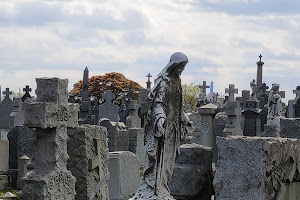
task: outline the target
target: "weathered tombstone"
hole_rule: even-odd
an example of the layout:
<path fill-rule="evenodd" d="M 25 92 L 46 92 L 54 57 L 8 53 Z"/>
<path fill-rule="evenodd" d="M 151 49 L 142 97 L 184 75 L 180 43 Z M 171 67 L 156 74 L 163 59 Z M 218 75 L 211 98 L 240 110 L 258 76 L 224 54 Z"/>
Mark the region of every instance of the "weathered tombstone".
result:
<path fill-rule="evenodd" d="M 243 109 L 246 107 L 246 101 L 250 99 L 250 91 L 248 90 L 242 90 L 242 97 L 237 97 L 236 100 L 240 102 L 240 106 L 242 110 Z"/>
<path fill-rule="evenodd" d="M 27 175 L 27 165 L 30 160 L 30 158 L 25 155 L 24 155 L 18 158 L 18 171 L 17 184 L 17 188 L 20 189 L 22 188 L 23 184 L 21 179 Z"/>
<path fill-rule="evenodd" d="M 146 76 L 148 79 L 147 83 L 146 81 L 147 86 L 147 90 L 151 90 L 151 85 L 152 81 L 151 83 L 150 78 L 152 77 L 150 73 L 149 72 L 147 76 Z"/>
<path fill-rule="evenodd" d="M 109 177 L 108 168 L 108 152 L 107 135 L 107 131 L 104 127 L 93 125 L 83 125 L 78 128 L 72 128 L 68 129 L 68 134 L 69 138 L 68 145 L 68 153 L 70 156 L 67 167 L 77 179 L 76 184 L 76 194 L 75 200 L 89 199 L 98 200 L 109 200 L 108 189 L 108 181 Z"/>
<path fill-rule="evenodd" d="M 128 130 L 123 122 L 113 122 L 108 119 L 104 118 L 103 118 L 99 121 L 99 125 L 102 126 L 106 127 L 108 132 L 108 147 L 110 152 L 119 151 L 128 151 L 129 149 L 129 135 Z"/>
<path fill-rule="evenodd" d="M 81 124 L 90 124 L 91 122 L 91 103 L 89 99 L 89 90 L 88 92 L 89 84 L 89 79 L 88 81 L 89 73 L 87 66 L 84 71 L 83 78 L 82 87 L 82 91 L 81 95 L 82 99 L 81 102 L 79 115 L 79 119 L 78 123 Z"/>
<path fill-rule="evenodd" d="M 245 200 L 262 199 L 287 199 L 283 197 L 288 196 L 287 192 L 292 192 L 292 194 L 299 194 L 299 188 L 294 188 L 294 190 L 290 191 L 293 188 L 287 188 L 300 181 L 298 169 L 300 146 L 300 140 L 284 138 L 256 137 L 233 136 L 231 137 L 217 137 L 217 143 L 219 150 L 219 159 L 217 164 L 217 168 L 213 182 L 215 191 L 215 199 L 241 199 Z"/>
<path fill-rule="evenodd" d="M 99 121 L 102 118 L 106 118 L 114 122 L 119 122 L 118 108 L 114 103 L 113 105 L 112 101 L 115 97 L 115 96 L 110 89 L 103 94 L 103 98 L 107 101 L 99 107 Z"/>
<path fill-rule="evenodd" d="M 148 97 L 149 93 L 149 90 L 145 89 L 140 89 L 139 92 L 139 104 L 140 108 L 141 122 L 141 126 L 144 127 L 146 120 L 147 113 L 149 108 L 149 101 Z"/>
<path fill-rule="evenodd" d="M 297 86 L 295 91 L 294 89 L 293 92 L 293 93 L 297 95 L 296 96 L 293 100 L 289 100 L 288 103 L 288 110 L 287 117 L 290 118 L 299 118 L 300 116 L 300 99 L 299 101 L 300 93 L 300 86 Z"/>
<path fill-rule="evenodd" d="M 23 126 L 24 122 L 24 115 L 23 106 L 23 102 L 21 98 L 14 98 L 13 101 L 13 106 L 14 108 L 11 114 L 10 115 L 10 130 L 17 126 Z"/>
<path fill-rule="evenodd" d="M 8 171 L 9 163 L 9 141 L 1 140 L 0 141 L 0 172 L 6 172 Z"/>
<path fill-rule="evenodd" d="M 129 113 L 129 114 L 127 118 L 126 119 L 126 125 L 130 128 L 141 128 L 141 120 L 139 116 L 138 115 L 138 110 L 139 106 L 138 105 L 137 100 L 131 100 L 129 106 L 128 105 Z"/>
<path fill-rule="evenodd" d="M 7 129 L 8 131 L 10 124 L 10 115 L 13 110 L 13 103 L 9 96 L 13 92 L 9 91 L 9 88 L 6 88 L 6 92 L 5 90 L 3 93 L 5 96 L 4 100 L 0 103 L 0 129 Z"/>
<path fill-rule="evenodd" d="M 16 126 L 15 128 L 11 130 L 8 134 L 9 146 L 9 169 L 18 169 L 18 158 L 25 155 L 29 157 L 30 158 L 32 158 L 33 153 L 34 149 L 34 143 L 36 139 L 36 133 L 34 129 L 33 128 L 29 128 L 22 126 Z"/>
<path fill-rule="evenodd" d="M 218 107 L 222 107 L 222 105 L 220 101 L 219 100 L 219 94 L 217 93 L 213 93 L 212 104 L 216 105 Z"/>
<path fill-rule="evenodd" d="M 26 85 L 24 89 L 23 87 L 23 91 L 26 93 L 22 96 L 22 101 L 25 102 L 27 98 L 30 98 L 31 100 L 31 96 L 29 92 L 33 91 L 32 90 L 29 86 L 30 85 Z"/>
<path fill-rule="evenodd" d="M 253 100 L 247 100 L 246 102 L 246 106 L 242 113 L 243 114 L 245 118 L 244 123 L 244 130 L 243 132 L 244 136 L 256 136 L 261 134 L 261 123 L 260 114 L 261 110 L 259 107 L 259 101 L 255 99 L 251 99 Z"/>
<path fill-rule="evenodd" d="M 228 100 L 224 105 L 227 116 L 228 116 L 225 128 L 223 131 L 224 136 L 233 135 L 242 135 L 242 131 L 240 125 L 241 127 L 240 120 L 240 113 L 241 113 L 239 104 L 235 101 L 234 94 L 236 94 L 238 93 L 238 89 L 236 89 L 234 84 L 229 84 L 229 88 L 227 88 L 226 87 L 225 92 L 229 94 L 228 96 Z"/>
<path fill-rule="evenodd" d="M 218 154 L 218 149 L 216 143 L 216 139 L 218 136 L 222 137 L 224 136 L 223 131 L 226 125 L 226 122 L 228 117 L 225 112 L 220 112 L 215 115 L 215 116 L 213 124 L 213 137 L 214 135 L 213 142 L 213 163 L 215 163 L 217 162 Z"/>
<path fill-rule="evenodd" d="M 129 151 L 130 151 L 138 155 L 139 161 L 139 163 L 141 167 L 144 166 L 146 151 L 144 144 L 144 129 L 142 128 L 129 128 Z"/>
<path fill-rule="evenodd" d="M 138 156 L 132 152 L 126 151 L 119 151 L 115 152 L 109 152 L 109 167 L 110 178 L 108 183 L 109 189 L 109 196 L 111 200 L 127 200 L 134 195 L 139 185 L 140 179 L 140 169 L 139 165 Z"/>
<path fill-rule="evenodd" d="M 206 200 L 211 200 L 211 196 L 213 193 L 212 179 L 213 179 L 212 165 L 212 161 L 213 153 L 212 148 L 203 146 L 196 144 L 185 144 L 180 146 L 180 155 L 175 163 L 174 170 L 169 186 L 171 193 L 176 199 L 185 200 L 197 199 Z"/>
<path fill-rule="evenodd" d="M 76 179 L 68 169 L 67 171 L 67 161 L 69 157 L 67 153 L 67 143 L 68 137 L 67 132 L 67 128 L 74 128 L 78 127 L 78 104 L 68 104 L 68 79 L 48 78 L 36 78 L 37 86 L 36 92 L 37 96 L 37 102 L 28 104 L 24 104 L 25 116 L 25 125 L 28 127 L 36 128 L 36 134 L 37 136 L 35 148 L 32 158 L 30 162 L 33 168 L 22 180 L 24 181 L 24 185 L 22 189 L 22 198 L 26 200 L 37 199 L 73 200 L 75 197 L 75 185 Z"/>
<path fill-rule="evenodd" d="M 126 97 L 124 94 L 121 99 L 122 103 L 121 102 L 121 106 L 119 110 L 119 114 L 120 122 L 124 122 L 122 123 L 126 124 L 127 111 L 127 107 L 125 102 L 126 98 Z"/>

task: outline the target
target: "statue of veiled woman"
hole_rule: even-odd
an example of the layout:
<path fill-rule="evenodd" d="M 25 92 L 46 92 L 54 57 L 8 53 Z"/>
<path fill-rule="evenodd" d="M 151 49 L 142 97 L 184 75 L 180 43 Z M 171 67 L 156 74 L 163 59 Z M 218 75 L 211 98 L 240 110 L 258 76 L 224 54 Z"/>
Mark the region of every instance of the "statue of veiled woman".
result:
<path fill-rule="evenodd" d="M 136 194 L 131 200 L 173 200 L 168 187 L 173 171 L 175 160 L 179 156 L 180 139 L 187 133 L 188 127 L 191 123 L 183 112 L 182 101 L 182 92 L 180 75 L 188 61 L 187 56 L 182 53 L 177 52 L 172 55 L 168 64 L 158 75 L 153 88 L 149 94 L 150 106 L 147 116 L 147 121 L 145 127 L 145 141 L 146 153 L 144 173 L 142 181 Z"/>

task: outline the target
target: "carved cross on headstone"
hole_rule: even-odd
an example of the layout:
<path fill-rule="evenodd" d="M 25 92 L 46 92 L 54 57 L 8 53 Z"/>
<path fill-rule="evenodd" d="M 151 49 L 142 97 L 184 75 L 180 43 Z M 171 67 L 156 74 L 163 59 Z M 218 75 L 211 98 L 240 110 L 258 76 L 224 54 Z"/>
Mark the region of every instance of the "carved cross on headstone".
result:
<path fill-rule="evenodd" d="M 267 83 L 264 83 L 258 88 L 261 89 L 262 93 L 266 93 L 267 89 L 269 89 L 269 87 L 265 84 Z"/>
<path fill-rule="evenodd" d="M 203 93 L 206 94 L 206 88 L 210 88 L 211 87 L 206 85 L 206 81 L 203 81 L 203 85 L 199 85 L 199 88 L 202 89 Z"/>
<path fill-rule="evenodd" d="M 29 86 L 30 85 L 26 85 L 24 89 L 23 87 L 23 90 L 25 93 L 22 98 L 23 103 L 27 98 L 31 98 L 31 96 L 29 92 L 33 91 L 32 90 Z"/>
<path fill-rule="evenodd" d="M 146 77 L 148 77 L 148 81 L 146 82 L 147 84 L 147 89 L 150 90 L 151 89 L 151 85 L 152 81 L 151 83 L 150 78 L 151 77 L 153 76 L 149 73 L 148 74 Z"/>
<path fill-rule="evenodd" d="M 5 95 L 5 99 L 10 99 L 9 96 L 10 94 L 11 96 L 12 92 L 8 90 L 10 89 L 8 88 L 7 87 L 5 92 L 4 90 L 2 94 Z"/>
<path fill-rule="evenodd" d="M 107 160 L 109 156 L 108 157 L 109 152 L 107 147 L 106 149 L 102 143 L 102 139 L 100 138 L 98 138 L 93 140 L 96 145 L 96 156 L 95 156 L 91 159 L 88 160 L 88 168 L 90 171 L 96 168 L 98 168 L 99 177 L 100 179 L 98 183 L 95 187 L 90 196 L 89 199 L 93 199 L 104 184 L 109 180 L 110 176 L 109 172 L 107 175 L 105 172 L 105 165 L 108 165 L 108 160 Z M 102 199 L 108 199 L 108 197 L 104 196 L 102 196 L 101 200 Z M 101 194 L 104 195 L 106 195 L 105 191 Z M 105 138 L 104 138 L 105 140 L 107 139 Z"/>
<path fill-rule="evenodd" d="M 293 92 L 295 95 L 296 93 L 296 98 L 295 99 L 299 98 L 300 96 L 300 86 L 297 86 L 295 91 L 294 89 Z"/>
<path fill-rule="evenodd" d="M 238 89 L 236 89 L 234 84 L 229 84 L 229 88 L 227 88 L 225 89 L 225 93 L 228 93 L 229 94 L 228 101 L 229 102 L 233 102 L 235 101 L 234 94 L 238 94 Z"/>

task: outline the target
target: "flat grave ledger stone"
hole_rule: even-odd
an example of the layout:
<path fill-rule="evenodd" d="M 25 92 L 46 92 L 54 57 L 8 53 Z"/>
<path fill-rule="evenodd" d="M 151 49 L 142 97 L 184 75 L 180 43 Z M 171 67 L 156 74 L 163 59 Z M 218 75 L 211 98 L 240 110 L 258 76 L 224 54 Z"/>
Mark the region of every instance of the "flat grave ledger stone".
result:
<path fill-rule="evenodd" d="M 94 125 L 83 125 L 78 128 L 69 128 L 68 131 L 69 140 L 68 143 L 68 153 L 70 157 L 68 161 L 67 167 L 77 179 L 76 184 L 76 194 L 75 200 L 87 199 L 100 200 L 109 200 L 108 187 L 109 174 L 108 171 L 108 156 L 107 131 L 105 127 L 98 126 Z"/>
<path fill-rule="evenodd" d="M 32 158 L 30 162 L 33 169 L 22 179 L 24 182 L 22 198 L 26 200 L 39 199 L 73 200 L 75 197 L 75 185 L 76 179 L 68 169 L 67 171 L 67 161 L 70 157 L 67 153 L 67 143 L 68 137 L 67 132 L 67 128 L 78 128 L 78 104 L 72 104 L 68 103 L 68 79 L 48 78 L 36 78 L 37 86 L 36 92 L 37 96 L 37 102 L 26 104 L 24 104 L 25 116 L 25 120 L 24 124 L 28 127 L 32 128 L 36 128 L 36 134 L 37 136 L 35 148 Z"/>
<path fill-rule="evenodd" d="M 118 108 L 114 103 L 113 105 L 112 101 L 115 97 L 115 95 L 110 89 L 103 94 L 103 98 L 107 101 L 99 107 L 99 117 L 98 115 L 99 120 L 103 118 L 107 118 L 112 121 L 115 122 L 119 122 Z"/>

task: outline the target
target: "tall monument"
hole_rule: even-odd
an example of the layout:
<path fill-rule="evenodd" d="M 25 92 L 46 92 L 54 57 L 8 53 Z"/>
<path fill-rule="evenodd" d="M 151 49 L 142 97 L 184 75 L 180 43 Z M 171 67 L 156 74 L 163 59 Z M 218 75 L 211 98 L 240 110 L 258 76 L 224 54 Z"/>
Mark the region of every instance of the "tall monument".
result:
<path fill-rule="evenodd" d="M 262 71 L 264 63 L 264 62 L 261 61 L 262 55 L 260 54 L 259 58 L 261 59 L 256 63 L 257 65 L 257 75 L 256 79 L 257 91 L 257 97 L 260 97 L 262 93 L 262 90 L 260 88 L 262 84 Z"/>

